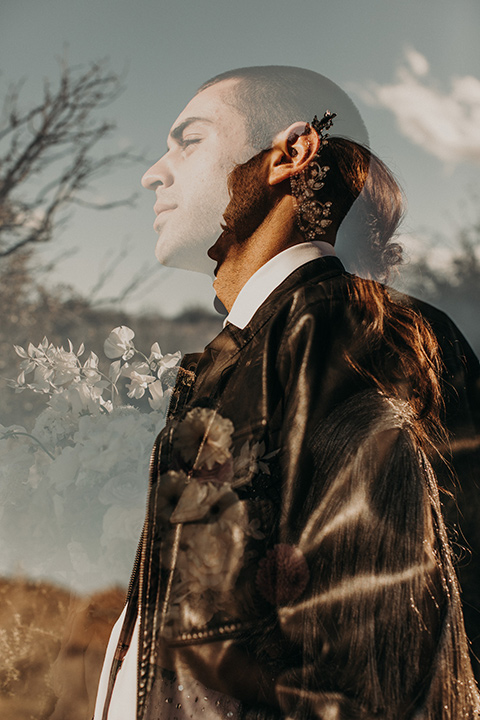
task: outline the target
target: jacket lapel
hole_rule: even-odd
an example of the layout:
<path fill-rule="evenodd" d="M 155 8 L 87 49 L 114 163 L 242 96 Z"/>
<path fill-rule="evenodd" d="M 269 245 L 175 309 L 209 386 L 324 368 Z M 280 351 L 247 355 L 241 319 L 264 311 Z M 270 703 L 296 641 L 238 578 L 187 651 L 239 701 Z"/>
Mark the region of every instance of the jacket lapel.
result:
<path fill-rule="evenodd" d="M 246 327 L 241 329 L 229 323 L 225 327 L 205 348 L 198 361 L 195 371 L 197 378 L 195 390 L 196 394 L 200 386 L 211 387 L 216 384 L 222 374 L 236 359 L 238 352 L 250 342 L 273 315 L 277 312 L 280 305 L 299 288 L 309 283 L 316 284 L 336 275 L 340 275 L 346 272 L 344 266 L 336 256 L 328 256 L 311 260 L 295 270 L 271 293 L 258 309 Z"/>

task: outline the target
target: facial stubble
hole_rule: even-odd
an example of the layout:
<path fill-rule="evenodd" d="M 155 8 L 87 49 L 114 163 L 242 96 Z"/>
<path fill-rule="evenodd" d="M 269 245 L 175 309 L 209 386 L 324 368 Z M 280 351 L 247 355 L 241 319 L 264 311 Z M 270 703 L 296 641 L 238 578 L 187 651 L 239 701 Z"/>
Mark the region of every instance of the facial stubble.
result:
<path fill-rule="evenodd" d="M 228 185 L 230 197 L 230 201 L 225 211 L 223 227 L 225 236 L 231 241 L 241 244 L 248 240 L 261 225 L 275 205 L 277 199 L 277 195 L 267 181 L 267 167 L 265 162 L 266 154 L 270 151 L 266 150 L 260 152 L 245 163 L 237 166 L 231 171 L 228 180 Z"/>

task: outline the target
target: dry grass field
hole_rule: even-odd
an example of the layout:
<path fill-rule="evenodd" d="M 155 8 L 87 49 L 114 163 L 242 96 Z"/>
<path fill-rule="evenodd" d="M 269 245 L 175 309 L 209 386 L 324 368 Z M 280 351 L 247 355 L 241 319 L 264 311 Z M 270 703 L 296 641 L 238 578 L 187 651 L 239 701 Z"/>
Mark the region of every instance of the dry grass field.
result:
<path fill-rule="evenodd" d="M 112 589 L 84 598 L 75 596 L 66 590 L 43 582 L 32 582 L 21 579 L 0 579 L 0 719 L 6 720 L 89 720 L 93 713 L 97 684 L 110 631 L 122 608 L 125 594 L 122 589 Z"/>

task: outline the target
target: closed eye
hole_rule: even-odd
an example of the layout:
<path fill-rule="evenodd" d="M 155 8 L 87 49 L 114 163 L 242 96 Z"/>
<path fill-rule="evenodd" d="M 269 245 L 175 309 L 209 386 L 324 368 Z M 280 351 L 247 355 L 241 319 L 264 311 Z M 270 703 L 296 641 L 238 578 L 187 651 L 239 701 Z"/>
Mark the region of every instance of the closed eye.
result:
<path fill-rule="evenodd" d="M 181 140 L 179 144 L 183 150 L 189 146 L 199 143 L 201 140 L 201 138 L 186 138 Z"/>

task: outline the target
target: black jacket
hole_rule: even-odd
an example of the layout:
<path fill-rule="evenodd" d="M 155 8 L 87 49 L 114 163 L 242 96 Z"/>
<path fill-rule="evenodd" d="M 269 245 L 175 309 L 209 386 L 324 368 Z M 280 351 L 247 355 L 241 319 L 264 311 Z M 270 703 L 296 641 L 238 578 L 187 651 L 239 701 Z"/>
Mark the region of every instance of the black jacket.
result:
<path fill-rule="evenodd" d="M 138 720 L 143 716 L 156 671 L 186 662 L 201 683 L 241 700 L 244 717 L 428 719 L 478 717 L 480 704 L 470 667 L 457 586 L 441 511 L 435 477 L 417 434 L 409 402 L 385 396 L 354 370 L 351 359 L 373 367 L 386 348 L 371 349 L 362 342 L 362 308 L 350 305 L 350 291 L 357 279 L 347 274 L 336 257 L 311 261 L 294 272 L 270 295 L 243 331 L 229 325 L 197 356 L 185 356 L 177 381 L 166 426 L 157 439 L 152 457 L 147 517 L 129 592 L 129 608 L 112 672 L 111 685 L 128 644 L 137 611 L 140 615 Z"/>

